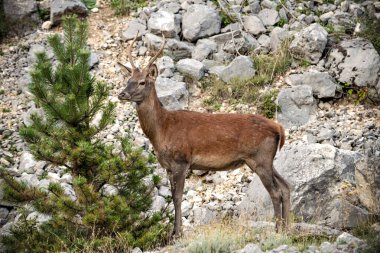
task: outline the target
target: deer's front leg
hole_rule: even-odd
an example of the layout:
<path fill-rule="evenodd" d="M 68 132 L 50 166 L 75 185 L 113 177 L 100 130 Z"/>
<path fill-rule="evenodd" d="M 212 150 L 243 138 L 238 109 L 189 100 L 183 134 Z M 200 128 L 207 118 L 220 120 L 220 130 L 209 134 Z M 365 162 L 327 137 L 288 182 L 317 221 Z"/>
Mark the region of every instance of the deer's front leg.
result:
<path fill-rule="evenodd" d="M 169 179 L 171 184 L 172 196 L 174 204 L 175 212 L 174 234 L 175 237 L 179 237 L 181 235 L 182 231 L 181 229 L 182 225 L 182 215 L 181 206 L 183 194 L 184 185 L 185 181 L 186 173 L 188 166 L 183 165 L 181 166 L 175 165 L 174 168 L 168 171 Z"/>

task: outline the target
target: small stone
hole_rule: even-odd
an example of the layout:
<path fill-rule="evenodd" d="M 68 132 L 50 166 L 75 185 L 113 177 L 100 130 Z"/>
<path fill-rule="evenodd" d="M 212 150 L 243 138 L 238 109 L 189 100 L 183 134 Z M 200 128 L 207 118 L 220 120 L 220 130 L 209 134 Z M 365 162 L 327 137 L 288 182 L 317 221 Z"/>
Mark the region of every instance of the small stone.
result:
<path fill-rule="evenodd" d="M 52 26 L 52 22 L 50 21 L 46 21 L 42 24 L 41 28 L 44 30 L 50 30 Z"/>
<path fill-rule="evenodd" d="M 99 12 L 99 8 L 96 7 L 92 9 L 91 8 L 91 12 L 95 13 Z"/>

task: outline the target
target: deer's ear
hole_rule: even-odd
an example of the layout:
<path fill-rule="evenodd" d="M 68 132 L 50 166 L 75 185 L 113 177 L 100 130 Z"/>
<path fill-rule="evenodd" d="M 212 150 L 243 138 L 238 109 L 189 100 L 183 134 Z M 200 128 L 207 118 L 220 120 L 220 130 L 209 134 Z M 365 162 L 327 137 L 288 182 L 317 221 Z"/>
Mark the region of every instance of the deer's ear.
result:
<path fill-rule="evenodd" d="M 149 67 L 148 72 L 148 76 L 153 79 L 155 79 L 158 75 L 158 70 L 156 65 L 154 64 L 153 64 Z"/>
<path fill-rule="evenodd" d="M 123 74 L 128 75 L 132 73 L 132 69 L 129 67 L 124 65 L 119 62 L 117 62 L 117 63 L 121 70 Z"/>

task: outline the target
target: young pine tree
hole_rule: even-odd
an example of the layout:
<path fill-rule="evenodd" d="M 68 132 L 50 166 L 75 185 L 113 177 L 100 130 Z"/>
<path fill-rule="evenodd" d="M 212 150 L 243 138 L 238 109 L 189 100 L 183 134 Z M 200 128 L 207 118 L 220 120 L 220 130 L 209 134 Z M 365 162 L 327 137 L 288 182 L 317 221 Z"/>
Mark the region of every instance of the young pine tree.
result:
<path fill-rule="evenodd" d="M 0 170 L 0 176 L 6 182 L 5 194 L 8 199 L 21 203 L 30 203 L 32 208 L 19 209 L 22 214 L 18 222 L 13 227 L 9 235 L 2 236 L 1 240 L 9 252 L 79 251 L 90 249 L 97 252 L 106 251 L 122 252 L 136 246 L 147 248 L 154 246 L 166 237 L 168 226 L 162 222 L 162 213 L 146 214 L 152 204 L 151 189 L 143 182 L 152 172 L 141 152 L 132 148 L 127 139 L 121 139 L 122 150 L 115 154 L 115 148 L 104 144 L 97 138 L 97 134 L 113 122 L 115 105 L 107 100 L 109 90 L 105 83 L 96 81 L 89 71 L 89 52 L 86 45 L 87 37 L 87 24 L 72 16 L 64 19 L 64 35 L 62 39 L 57 35 L 50 36 L 48 41 L 54 52 L 57 63 L 55 67 L 44 52 L 37 54 L 37 62 L 31 73 L 32 81 L 29 86 L 29 90 L 33 94 L 35 103 L 46 112 L 43 116 L 35 114 L 31 116 L 32 124 L 21 128 L 20 134 L 29 145 L 30 150 L 37 159 L 47 161 L 66 170 L 73 176 L 72 187 L 76 196 L 69 196 L 59 183 L 50 183 L 48 190 L 31 187 L 8 174 L 5 170 Z M 51 217 L 48 221 L 38 226 L 36 220 L 26 218 L 31 209 Z M 101 193 L 104 185 L 111 185 L 117 188 L 117 194 L 107 196 Z M 100 120 L 95 124 L 95 115 L 100 115 Z M 153 177 L 153 182 L 158 183 L 159 178 Z"/>

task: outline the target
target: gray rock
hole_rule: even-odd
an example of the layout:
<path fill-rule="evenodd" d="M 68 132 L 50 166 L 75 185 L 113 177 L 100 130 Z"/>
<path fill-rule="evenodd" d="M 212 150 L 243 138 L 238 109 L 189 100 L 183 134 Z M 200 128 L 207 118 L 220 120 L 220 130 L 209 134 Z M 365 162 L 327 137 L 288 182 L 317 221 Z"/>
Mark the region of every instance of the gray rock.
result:
<path fill-rule="evenodd" d="M 319 98 L 330 98 L 335 96 L 335 93 L 338 86 L 333 78 L 329 74 L 325 72 L 321 72 L 317 71 L 318 72 L 308 72 L 300 74 L 293 74 L 288 76 L 285 80 L 288 85 L 294 86 L 307 85 L 311 87 L 314 95 Z"/>
<path fill-rule="evenodd" d="M 187 58 L 191 58 L 192 53 L 194 49 L 194 45 L 190 43 L 181 41 L 174 39 L 169 39 L 167 42 L 167 47 L 164 51 L 166 55 L 170 56 L 174 60 L 176 61 Z"/>
<path fill-rule="evenodd" d="M 26 185 L 32 187 L 39 187 L 39 181 L 37 175 L 33 174 L 28 174 L 24 172 L 19 178 L 16 179 L 20 181 L 21 182 L 25 182 Z"/>
<path fill-rule="evenodd" d="M 172 77 L 174 73 L 173 73 L 175 69 L 174 61 L 170 57 L 166 56 L 164 56 L 158 59 L 156 64 L 158 69 L 158 72 L 161 77 Z"/>
<path fill-rule="evenodd" d="M 334 12 L 332 11 L 325 13 L 319 16 L 319 17 L 322 22 L 326 22 L 334 16 Z"/>
<path fill-rule="evenodd" d="M 210 209 L 203 207 L 197 207 L 193 208 L 193 222 L 200 225 L 203 224 L 207 224 L 216 219 L 217 215 L 215 212 L 210 210 Z"/>
<path fill-rule="evenodd" d="M 37 12 L 37 4 L 36 0 L 5 0 L 1 3 L 3 3 L 4 13 L 5 16 L 12 19 L 17 20 L 23 19 L 31 16 L 32 14 Z"/>
<path fill-rule="evenodd" d="M 269 26 L 273 26 L 280 20 L 278 12 L 274 9 L 263 9 L 258 13 L 258 17 L 260 18 L 264 25 L 268 27 Z"/>
<path fill-rule="evenodd" d="M 24 151 L 21 156 L 20 159 L 20 164 L 18 168 L 18 169 L 20 173 L 25 173 L 23 172 L 30 174 L 35 173 L 34 168 L 37 163 L 37 162 L 32 154 L 26 151 Z"/>
<path fill-rule="evenodd" d="M 88 11 L 86 7 L 82 1 L 78 0 L 52 0 L 51 6 L 50 19 L 50 20 L 54 26 L 60 23 L 63 16 L 66 15 L 71 14 L 75 14 L 78 16 L 83 17 L 87 16 Z"/>
<path fill-rule="evenodd" d="M 210 55 L 211 55 L 216 52 L 217 52 L 217 45 L 213 40 L 207 39 L 200 39 L 199 41 L 198 39 L 196 46 L 193 51 L 192 54 L 192 58 L 199 61 L 203 61 L 204 59 L 208 59 Z"/>
<path fill-rule="evenodd" d="M 170 188 L 166 186 L 161 186 L 160 188 L 159 186 L 158 194 L 163 197 L 170 197 L 172 195 L 171 192 Z"/>
<path fill-rule="evenodd" d="M 163 11 L 159 11 L 157 12 L 152 14 L 148 21 L 148 28 L 151 33 L 160 35 L 162 34 L 167 38 L 174 38 L 180 31 L 180 25 L 177 21 L 174 14 L 169 12 Z"/>
<path fill-rule="evenodd" d="M 181 8 L 180 4 L 176 2 L 168 1 L 170 2 L 161 2 L 162 4 L 162 6 L 159 6 L 159 11 L 164 11 L 175 14 L 179 12 Z"/>
<path fill-rule="evenodd" d="M 90 69 L 92 68 L 99 63 L 99 59 L 96 53 L 92 52 L 91 51 L 89 61 L 89 65 Z"/>
<path fill-rule="evenodd" d="M 46 52 L 48 59 L 52 59 L 54 56 L 54 54 L 51 48 L 50 47 L 46 47 L 40 44 L 32 44 L 30 47 L 28 54 L 28 61 L 30 65 L 34 64 L 37 60 L 37 56 L 36 55 L 37 53 Z"/>
<path fill-rule="evenodd" d="M 143 251 L 139 248 L 137 247 L 133 249 L 132 252 L 133 253 L 143 253 Z"/>
<path fill-rule="evenodd" d="M 262 253 L 262 251 L 259 245 L 253 244 L 254 243 L 250 243 L 246 245 L 243 249 L 235 251 L 234 253 Z"/>
<path fill-rule="evenodd" d="M 221 33 L 225 33 L 228 32 L 241 30 L 242 27 L 240 23 L 232 23 L 221 29 Z"/>
<path fill-rule="evenodd" d="M 188 58 L 190 58 L 193 50 L 194 50 L 194 45 L 190 44 L 192 43 L 184 42 L 174 39 L 168 39 L 164 50 L 165 55 L 166 55 L 170 56 L 173 60 L 177 61 L 181 59 Z M 160 48 L 162 41 L 163 43 L 162 37 L 149 33 L 147 33 L 143 38 L 144 43 L 146 44 L 148 48 L 151 48 L 157 50 Z"/>
<path fill-rule="evenodd" d="M 114 186 L 113 185 L 105 184 L 101 189 L 101 193 L 105 196 L 114 196 L 118 194 L 119 193 L 118 189 Z"/>
<path fill-rule="evenodd" d="M 184 82 L 177 82 L 172 80 L 168 78 L 163 78 L 159 76 L 156 81 L 156 86 L 157 94 L 160 100 L 167 109 L 172 110 L 178 110 L 187 108 L 188 104 L 188 97 L 189 95 Z"/>
<path fill-rule="evenodd" d="M 241 54 L 245 55 L 252 51 L 259 46 L 259 44 L 257 40 L 251 35 L 245 32 L 242 32 L 241 35 L 236 38 L 234 38 L 225 43 L 224 47 L 223 45 L 223 50 L 231 54 Z"/>
<path fill-rule="evenodd" d="M 225 82 L 229 82 L 234 79 L 244 80 L 247 79 L 252 78 L 255 74 L 255 69 L 254 64 L 250 57 L 246 56 L 238 56 L 226 67 L 224 68 L 219 77 Z"/>
<path fill-rule="evenodd" d="M 270 36 L 270 46 L 273 51 L 277 50 L 282 44 L 285 40 L 291 37 L 290 33 L 285 29 L 280 27 L 276 27 L 271 31 Z"/>
<path fill-rule="evenodd" d="M 37 224 L 37 226 L 42 224 L 50 220 L 51 218 L 51 216 L 46 214 L 40 213 L 36 211 L 35 211 L 31 213 L 27 216 L 27 218 L 25 219 L 30 220 L 35 220 Z"/>
<path fill-rule="evenodd" d="M 0 5 L 2 5 L 1 9 L 2 21 L 2 26 L 7 26 L 1 29 L 6 29 L 6 31 L 19 36 L 22 37 L 26 35 L 32 31 L 35 31 L 37 26 L 39 25 L 40 19 L 37 11 L 38 9 L 36 0 L 5 0 L 1 1 Z M 5 19 L 8 22 L 4 23 Z"/>
<path fill-rule="evenodd" d="M 160 196 L 155 196 L 153 201 L 152 206 L 151 208 L 153 212 L 157 212 L 162 211 L 165 207 L 167 203 L 164 197 Z"/>
<path fill-rule="evenodd" d="M 278 6 L 277 5 L 274 1 L 268 0 L 263 0 L 261 3 L 262 8 L 265 8 L 274 9 Z"/>
<path fill-rule="evenodd" d="M 196 80 L 199 80 L 204 76 L 205 72 L 205 67 L 203 63 L 194 59 L 183 59 L 179 61 L 178 61 L 176 66 L 178 71 L 184 75 L 190 76 L 192 78 Z"/>
<path fill-rule="evenodd" d="M 190 41 L 194 41 L 198 39 L 211 36 L 220 32 L 221 26 L 221 19 L 217 11 L 214 9 L 205 5 L 195 4 L 191 5 L 183 15 L 182 26 L 183 31 L 183 35 L 185 39 Z"/>
<path fill-rule="evenodd" d="M 370 98 L 376 101 L 380 101 L 380 57 L 379 55 L 369 40 L 359 38 L 348 40 L 342 40 L 337 47 L 332 49 L 329 54 L 325 66 L 329 71 L 339 82 L 352 84 L 361 87 L 368 87 L 368 94 Z"/>
<path fill-rule="evenodd" d="M 327 31 L 320 25 L 315 23 L 302 30 L 296 34 L 294 39 L 291 43 L 289 49 L 294 58 L 302 60 L 306 60 L 314 64 L 318 63 L 321 57 L 327 43 Z"/>
<path fill-rule="evenodd" d="M 120 35 L 121 38 L 126 41 L 133 39 L 134 39 L 137 34 L 138 34 L 138 38 L 140 38 L 147 33 L 147 30 L 146 21 L 141 19 L 134 19 L 129 22 L 128 25 L 127 29 L 122 31 Z"/>
<path fill-rule="evenodd" d="M 244 17 L 243 21 L 244 27 L 244 28 L 247 32 L 252 34 L 255 35 L 266 32 L 266 30 L 263 23 L 259 17 L 252 15 L 250 16 Z"/>
<path fill-rule="evenodd" d="M 315 102 L 313 96 L 312 88 L 306 85 L 303 85 L 292 88 L 288 88 L 281 90 L 278 96 L 278 104 L 282 110 L 278 115 L 278 120 L 287 128 L 294 126 L 300 126 L 306 124 L 314 113 L 315 109 Z"/>

